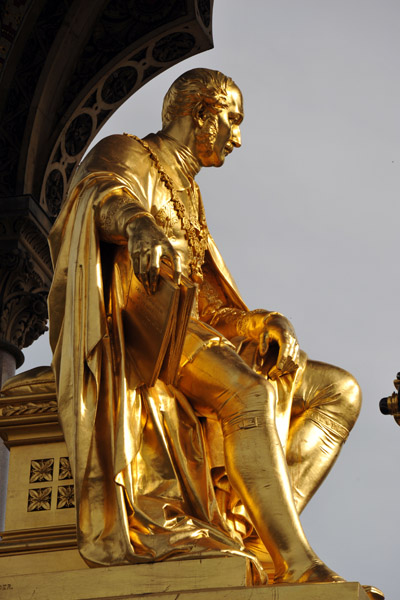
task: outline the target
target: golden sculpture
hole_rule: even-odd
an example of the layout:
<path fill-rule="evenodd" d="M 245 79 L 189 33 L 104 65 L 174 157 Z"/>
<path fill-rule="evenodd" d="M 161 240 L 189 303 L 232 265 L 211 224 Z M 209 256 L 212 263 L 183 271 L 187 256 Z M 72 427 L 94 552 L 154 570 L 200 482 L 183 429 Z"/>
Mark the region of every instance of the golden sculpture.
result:
<path fill-rule="evenodd" d="M 71 185 L 69 196 L 49 238 L 55 272 L 49 300 L 51 341 L 60 415 L 75 477 L 79 549 L 90 565 L 110 565 L 156 561 L 183 555 L 201 556 L 220 551 L 250 555 L 263 580 L 261 565 L 269 552 L 275 565 L 275 583 L 328 582 L 343 581 L 317 557 L 308 543 L 298 517 L 332 467 L 358 415 L 362 396 L 354 378 L 344 370 L 308 359 L 299 347 L 292 324 L 279 312 L 247 309 L 208 231 L 203 205 L 194 177 L 202 166 L 221 166 L 230 152 L 241 145 L 240 127 L 243 117 L 242 94 L 234 82 L 217 71 L 197 68 L 181 76 L 169 89 L 164 101 L 162 130 L 141 140 L 131 135 L 114 135 L 100 141 L 81 164 Z M 124 315 L 133 271 L 150 295 L 155 292 L 162 258 L 198 285 L 197 301 L 188 327 L 176 386 L 167 385 L 160 378 L 152 389 L 142 385 L 131 356 L 136 342 L 124 333 Z"/>

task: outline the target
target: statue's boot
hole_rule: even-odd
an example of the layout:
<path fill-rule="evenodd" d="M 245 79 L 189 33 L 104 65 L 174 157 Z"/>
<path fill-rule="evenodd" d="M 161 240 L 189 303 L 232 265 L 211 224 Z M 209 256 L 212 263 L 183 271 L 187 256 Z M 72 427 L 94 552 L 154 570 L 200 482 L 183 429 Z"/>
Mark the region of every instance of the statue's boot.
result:
<path fill-rule="evenodd" d="M 343 582 L 346 581 L 338 575 L 323 563 L 321 562 L 316 562 L 313 566 L 306 570 L 299 578 L 295 583 L 313 583 L 330 582 L 334 583 Z M 291 578 L 289 573 L 289 577 L 286 575 L 282 577 L 276 577 L 275 575 L 274 582 L 275 584 L 284 583 L 292 583 Z"/>
<path fill-rule="evenodd" d="M 373 600 L 384 600 L 385 597 L 382 591 L 372 586 L 362 586 L 364 590 L 367 594 L 370 599 Z"/>
<path fill-rule="evenodd" d="M 344 581 L 320 560 L 310 546 L 303 531 L 295 506 L 285 458 L 275 425 L 274 408 L 275 399 L 271 386 L 265 385 L 264 393 L 258 387 L 248 391 L 247 409 L 232 413 L 232 404 L 229 410 L 220 412 L 223 433 L 226 468 L 230 482 L 242 500 L 258 534 L 268 550 L 274 562 L 276 570 L 275 580 L 279 583 L 324 582 L 333 582 Z"/>
<path fill-rule="evenodd" d="M 249 368 L 227 344 L 203 342 L 199 333 L 186 338 L 179 380 L 179 390 L 187 395 L 198 412 L 207 416 L 207 410 L 212 409 L 220 421 L 223 433 L 226 470 L 231 484 L 242 501 L 260 538 L 269 552 L 274 562 L 277 582 L 296 583 L 302 580 L 321 582 L 334 582 L 341 580 L 338 575 L 326 567 L 311 548 L 304 534 L 295 505 L 286 460 L 277 432 L 275 418 L 276 395 L 272 385 Z"/>

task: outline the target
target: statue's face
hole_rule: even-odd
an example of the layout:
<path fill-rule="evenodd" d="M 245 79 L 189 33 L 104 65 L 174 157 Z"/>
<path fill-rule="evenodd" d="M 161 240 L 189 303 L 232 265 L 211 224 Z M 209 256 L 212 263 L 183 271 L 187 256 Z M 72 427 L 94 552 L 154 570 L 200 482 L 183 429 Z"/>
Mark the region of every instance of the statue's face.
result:
<path fill-rule="evenodd" d="M 244 117 L 241 91 L 235 86 L 231 86 L 228 90 L 227 103 L 227 107 L 222 109 L 215 115 L 210 113 L 206 116 L 202 125 L 196 132 L 196 152 L 198 160 L 202 166 L 214 166 L 219 167 L 224 163 L 226 155 L 232 152 L 235 147 L 240 147 L 241 143 L 240 124 Z"/>

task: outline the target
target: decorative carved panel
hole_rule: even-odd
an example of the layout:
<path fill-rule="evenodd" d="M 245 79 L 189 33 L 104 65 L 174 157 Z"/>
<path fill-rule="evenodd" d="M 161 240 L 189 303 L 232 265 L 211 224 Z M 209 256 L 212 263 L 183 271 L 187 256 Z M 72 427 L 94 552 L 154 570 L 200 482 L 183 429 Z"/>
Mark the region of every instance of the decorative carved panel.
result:
<path fill-rule="evenodd" d="M 46 401 L 23 402 L 6 405 L 0 407 L 0 417 L 25 416 L 52 414 L 56 415 L 58 409 L 57 404 L 57 400 L 52 400 Z M 64 477 L 60 477 L 60 479 L 64 479 Z"/>
<path fill-rule="evenodd" d="M 47 328 L 47 296 L 52 274 L 50 257 L 47 242 L 47 234 L 51 223 L 30 197 L 19 197 L 10 202 L 6 199 L 0 200 L 0 210 L 2 214 L 0 229 L 0 347 L 12 352 L 14 347 L 16 359 L 20 362 L 18 350 L 31 345 Z"/>
<path fill-rule="evenodd" d="M 29 484 L 43 484 L 39 487 L 29 487 L 28 494 L 27 512 L 33 512 L 46 510 L 74 508 L 75 504 L 74 487 L 69 459 L 68 457 L 60 457 L 59 461 L 53 458 L 47 458 L 32 460 L 30 462 L 30 471 Z"/>
<path fill-rule="evenodd" d="M 54 458 L 49 458 L 47 459 L 39 459 L 31 461 L 30 476 L 30 483 L 41 482 L 48 482 L 53 480 Z"/>
<path fill-rule="evenodd" d="M 20 249 L 14 249 L 8 252 L 0 252 L 0 265 L 1 287 L 0 296 L 1 300 L 0 337 L 5 341 L 21 349 L 30 345 L 43 333 L 47 330 L 47 306 L 46 302 L 48 290 L 44 283 L 34 270 L 33 263 L 28 253 Z"/>
<path fill-rule="evenodd" d="M 47 510 L 51 510 L 51 503 L 52 489 L 49 487 L 44 487 L 40 488 L 35 488 L 29 489 L 28 498 L 28 503 L 27 508 L 28 512 Z"/>
<path fill-rule="evenodd" d="M 58 478 L 61 480 L 72 479 L 72 473 L 69 458 L 67 457 L 62 457 L 60 458 L 59 467 L 59 471 Z"/>
<path fill-rule="evenodd" d="M 74 485 L 67 485 L 63 486 L 58 486 L 57 493 L 57 509 L 71 508 L 75 507 L 74 489 Z"/>

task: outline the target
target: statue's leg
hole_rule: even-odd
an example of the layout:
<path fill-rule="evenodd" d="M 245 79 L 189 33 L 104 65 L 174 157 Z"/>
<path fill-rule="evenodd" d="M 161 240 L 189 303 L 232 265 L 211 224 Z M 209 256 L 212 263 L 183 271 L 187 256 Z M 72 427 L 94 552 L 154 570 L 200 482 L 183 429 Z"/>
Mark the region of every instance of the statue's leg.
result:
<path fill-rule="evenodd" d="M 181 368 L 178 387 L 191 401 L 201 415 L 213 410 L 222 424 L 226 467 L 229 480 L 243 502 L 260 537 L 274 560 L 277 582 L 336 581 L 341 579 L 320 561 L 310 546 L 302 529 L 294 503 L 286 462 L 276 429 L 274 412 L 275 396 L 272 386 L 248 367 L 230 346 L 223 344 L 206 345 L 191 356 L 186 355 Z"/>
<path fill-rule="evenodd" d="M 289 472 L 292 481 L 294 498 L 297 510 L 301 512 L 330 471 L 359 414 L 361 403 L 361 393 L 358 384 L 350 374 L 339 368 L 316 361 L 308 361 L 299 388 L 295 393 L 292 409 L 292 418 L 286 451 L 286 455 Z"/>

